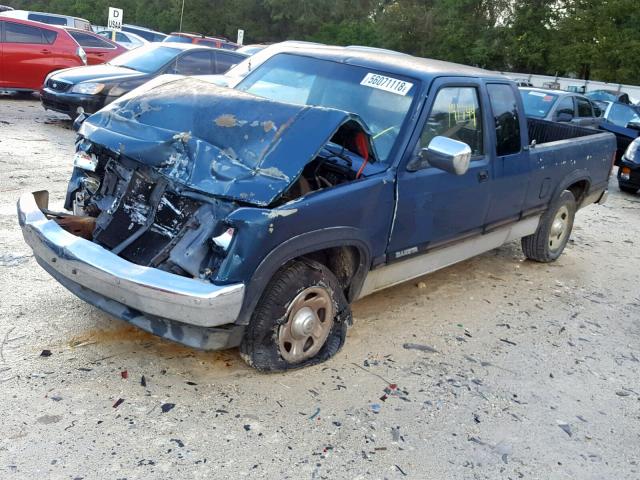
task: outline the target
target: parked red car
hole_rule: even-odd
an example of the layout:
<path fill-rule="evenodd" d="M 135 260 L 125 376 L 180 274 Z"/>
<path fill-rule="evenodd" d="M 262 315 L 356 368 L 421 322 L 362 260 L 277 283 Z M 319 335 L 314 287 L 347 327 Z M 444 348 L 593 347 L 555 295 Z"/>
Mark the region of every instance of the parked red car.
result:
<path fill-rule="evenodd" d="M 53 71 L 66 68 L 86 65 L 87 59 L 84 49 L 76 42 L 66 30 L 55 26 L 27 20 L 0 17 L 0 88 L 15 90 L 39 90 L 42 86 L 47 75 Z"/>
<path fill-rule="evenodd" d="M 65 28 L 73 38 L 86 52 L 88 65 L 95 65 L 107 62 L 119 55 L 128 51 L 126 48 L 99 35 L 79 29 Z"/>

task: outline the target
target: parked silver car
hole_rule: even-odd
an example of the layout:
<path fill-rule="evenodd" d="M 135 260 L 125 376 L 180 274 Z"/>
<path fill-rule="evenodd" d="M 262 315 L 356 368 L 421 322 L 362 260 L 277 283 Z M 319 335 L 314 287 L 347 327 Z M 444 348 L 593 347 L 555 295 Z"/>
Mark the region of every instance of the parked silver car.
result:
<path fill-rule="evenodd" d="M 534 88 L 519 88 L 522 98 L 525 112 L 527 116 L 556 122 L 568 122 L 587 127 L 598 128 L 602 121 L 600 117 L 600 110 L 594 107 L 593 103 L 589 99 L 582 95 L 576 93 L 557 90 Z"/>
<path fill-rule="evenodd" d="M 149 43 L 147 40 L 134 33 L 128 32 L 120 31 L 115 33 L 115 42 L 130 50 L 134 49 Z M 102 36 L 111 40 L 113 39 L 112 31 L 107 29 L 97 32 L 97 34 Z"/>

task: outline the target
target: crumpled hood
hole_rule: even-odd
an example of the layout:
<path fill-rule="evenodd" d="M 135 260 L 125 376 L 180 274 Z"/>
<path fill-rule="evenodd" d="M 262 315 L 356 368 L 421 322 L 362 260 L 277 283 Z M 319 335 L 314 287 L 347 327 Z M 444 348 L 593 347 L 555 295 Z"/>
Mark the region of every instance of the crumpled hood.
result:
<path fill-rule="evenodd" d="M 369 133 L 356 115 L 338 110 L 280 103 L 235 90 L 220 87 L 192 78 L 181 78 L 151 88 L 143 86 L 86 119 L 79 132 L 81 136 L 112 151 L 158 169 L 165 176 L 196 191 L 263 206 L 269 205 L 295 181 L 307 163 L 311 161 L 342 125 L 349 122 L 367 134 L 373 152 Z"/>

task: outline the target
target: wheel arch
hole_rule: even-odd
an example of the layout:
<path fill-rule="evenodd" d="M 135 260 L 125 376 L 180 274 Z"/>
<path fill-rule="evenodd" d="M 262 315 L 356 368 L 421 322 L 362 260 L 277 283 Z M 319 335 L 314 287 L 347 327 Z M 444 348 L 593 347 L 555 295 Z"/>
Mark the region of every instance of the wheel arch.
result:
<path fill-rule="evenodd" d="M 561 195 L 563 191 L 567 190 L 571 192 L 576 200 L 577 205 L 580 206 L 581 204 L 587 196 L 591 187 L 592 182 L 589 173 L 583 169 L 572 171 L 569 175 L 568 175 L 559 183 L 557 188 L 548 205 L 552 205 L 555 200 Z"/>
<path fill-rule="evenodd" d="M 357 298 L 371 265 L 371 251 L 369 243 L 360 230 L 350 227 L 335 227 L 305 233 L 288 240 L 272 250 L 260 263 L 246 286 L 245 295 L 242 308 L 236 323 L 244 325 L 248 324 L 252 314 L 266 286 L 276 272 L 285 264 L 298 259 L 309 258 L 323 264 L 333 272 L 344 289 L 345 298 L 350 302 Z"/>

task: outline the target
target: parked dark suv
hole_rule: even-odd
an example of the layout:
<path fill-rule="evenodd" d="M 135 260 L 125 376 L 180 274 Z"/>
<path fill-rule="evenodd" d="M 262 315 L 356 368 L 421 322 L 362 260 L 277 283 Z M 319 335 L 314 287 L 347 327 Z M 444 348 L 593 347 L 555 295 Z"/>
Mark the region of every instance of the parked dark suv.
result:
<path fill-rule="evenodd" d="M 632 141 L 640 136 L 640 106 L 617 102 L 602 102 L 604 109 L 603 118 L 604 120 L 600 126 L 601 129 L 614 133 L 617 140 L 616 163 L 617 165 Z"/>
<path fill-rule="evenodd" d="M 576 93 L 545 89 L 533 88 L 520 88 L 520 92 L 522 97 L 525 111 L 527 116 L 537 118 L 558 122 L 568 122 L 586 127 L 597 128 L 602 121 L 600 117 L 600 111 L 596 109 L 590 100 L 584 96 Z"/>

